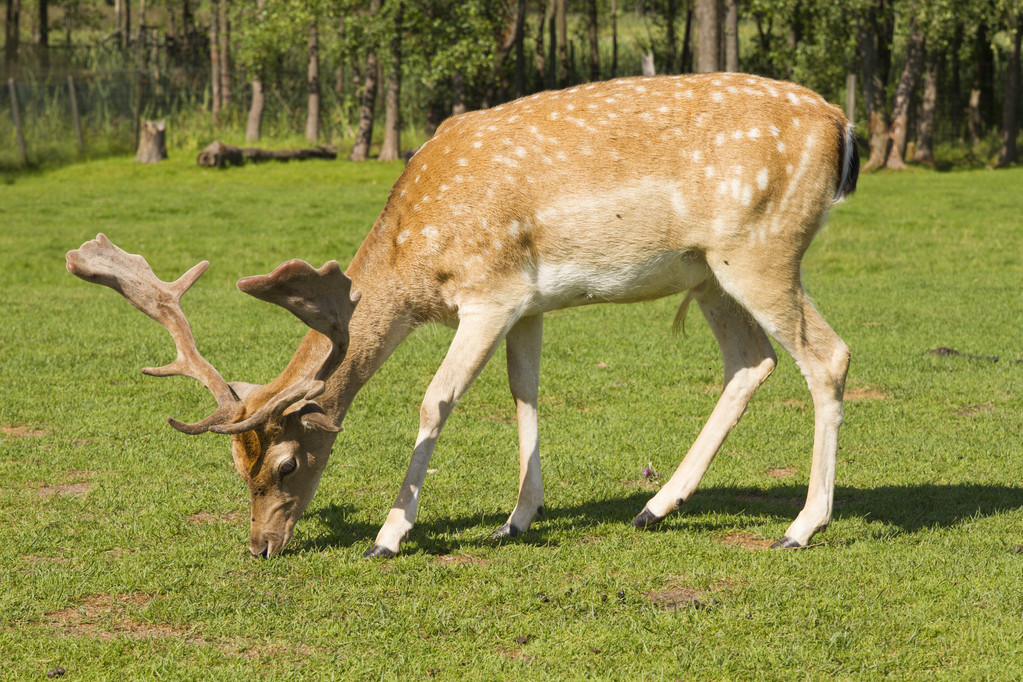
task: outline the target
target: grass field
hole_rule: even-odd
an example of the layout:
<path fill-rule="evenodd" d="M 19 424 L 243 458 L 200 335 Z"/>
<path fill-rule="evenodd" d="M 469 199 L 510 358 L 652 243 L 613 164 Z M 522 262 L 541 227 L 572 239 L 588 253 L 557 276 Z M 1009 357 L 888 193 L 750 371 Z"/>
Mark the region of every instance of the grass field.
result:
<path fill-rule="evenodd" d="M 381 207 L 400 166 L 333 162 L 253 166 L 221 172 L 197 169 L 190 158 L 174 158 L 153 168 L 113 159 L 7 179 L 0 198 L 0 679 L 36 679 L 61 666 L 69 679 L 581 679 L 1008 679 L 1023 671 L 1023 170 L 863 176 L 858 193 L 836 209 L 803 264 L 806 286 L 826 318 L 853 350 L 833 522 L 808 551 L 765 551 L 795 517 L 805 495 L 812 435 L 812 403 L 795 365 L 785 354 L 690 503 L 652 532 L 636 532 L 628 523 L 676 465 L 715 404 L 722 376 L 716 343 L 696 312 L 684 338 L 670 335 L 676 298 L 632 306 L 598 306 L 548 315 L 540 403 L 546 510 L 526 536 L 495 546 L 486 540 L 514 505 L 518 477 L 514 417 L 501 351 L 451 417 L 431 464 L 418 524 L 396 560 L 363 560 L 402 479 L 418 424 L 418 404 L 453 332 L 436 326 L 417 331 L 363 390 L 350 412 L 319 491 L 285 554 L 269 562 L 248 556 L 248 492 L 230 463 L 227 436 L 183 436 L 166 425 L 165 418 L 200 419 L 214 403 L 197 381 L 143 377 L 138 370 L 174 358 L 168 335 L 114 294 L 66 274 L 63 253 L 102 231 L 128 252 L 146 254 L 159 276 L 170 280 L 204 258 L 213 266 L 184 301 L 201 349 L 229 380 L 268 381 L 283 367 L 304 331 L 290 314 L 236 292 L 233 281 L 293 258 L 348 263 Z M 646 466 L 666 476 L 642 477 Z"/>

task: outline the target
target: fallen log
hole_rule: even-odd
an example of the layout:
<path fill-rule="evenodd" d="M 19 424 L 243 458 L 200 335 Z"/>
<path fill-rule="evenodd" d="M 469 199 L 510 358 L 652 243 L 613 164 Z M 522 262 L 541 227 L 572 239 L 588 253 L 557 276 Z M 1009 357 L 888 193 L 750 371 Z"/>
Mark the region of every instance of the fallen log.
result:
<path fill-rule="evenodd" d="M 337 149 L 329 145 L 322 145 L 312 148 L 281 150 L 267 150 L 255 148 L 241 148 L 228 145 L 216 140 L 197 155 L 197 162 L 199 166 L 223 168 L 229 165 L 241 165 L 248 161 L 257 162 L 272 160 L 282 161 L 303 160 L 315 158 L 328 159 L 337 159 Z"/>

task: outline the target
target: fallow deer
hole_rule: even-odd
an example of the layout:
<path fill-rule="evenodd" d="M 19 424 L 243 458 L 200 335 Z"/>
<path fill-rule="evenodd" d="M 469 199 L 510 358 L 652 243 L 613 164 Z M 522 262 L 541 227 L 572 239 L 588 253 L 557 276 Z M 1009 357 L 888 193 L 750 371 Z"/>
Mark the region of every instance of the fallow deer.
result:
<path fill-rule="evenodd" d="M 683 321 L 689 301 L 696 300 L 721 347 L 725 385 L 714 411 L 675 473 L 632 521 L 635 528 L 650 528 L 690 497 L 723 442 L 777 362 L 768 334 L 793 356 L 807 381 L 815 409 L 815 431 L 807 503 L 775 547 L 804 547 L 831 517 L 838 437 L 849 350 L 815 310 L 801 286 L 800 260 L 834 204 L 854 191 L 860 162 L 851 125 L 837 108 L 799 85 L 740 74 L 711 74 L 679 77 L 628 78 L 536 94 L 498 107 L 452 117 L 411 160 L 344 275 L 334 260 L 317 270 L 302 261 L 287 262 L 268 275 L 241 279 L 239 290 L 287 308 L 311 328 L 285 370 L 267 386 L 227 382 L 200 356 L 180 306 L 180 297 L 207 267 L 204 261 L 171 285 L 158 280 L 143 258 L 122 252 L 102 235 L 66 255 L 69 272 L 113 288 L 171 331 L 179 356 L 170 366 L 142 371 L 159 376 L 182 373 L 200 379 L 217 398 L 219 410 L 197 424 L 170 423 L 185 433 L 231 434 L 235 466 L 252 493 L 251 554 L 273 557 L 289 542 L 295 523 L 312 498 L 340 426 L 358 391 L 415 327 L 431 321 L 457 327 L 450 349 L 425 394 L 411 462 L 392 509 L 366 557 L 394 556 L 413 525 L 428 463 L 446 417 L 504 339 L 510 388 L 516 405 L 519 436 L 520 483 L 517 505 L 493 538 L 526 532 L 543 502 L 537 411 L 543 313 L 590 303 L 643 301 L 685 292 L 675 322 Z"/>

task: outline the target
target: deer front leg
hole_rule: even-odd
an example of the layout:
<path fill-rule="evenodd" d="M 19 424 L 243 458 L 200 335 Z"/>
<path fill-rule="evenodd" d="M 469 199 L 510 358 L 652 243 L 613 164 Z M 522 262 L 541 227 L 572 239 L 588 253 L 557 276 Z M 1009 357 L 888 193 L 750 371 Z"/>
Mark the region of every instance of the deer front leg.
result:
<path fill-rule="evenodd" d="M 515 536 L 526 531 L 543 504 L 543 487 L 540 463 L 537 404 L 538 398 L 540 360 L 542 344 L 542 314 L 520 319 L 506 335 L 507 366 L 510 389 L 516 405 L 519 444 L 520 480 L 517 504 L 505 524 L 496 530 L 490 537 L 495 540 Z"/>
<path fill-rule="evenodd" d="M 724 362 L 724 388 L 712 413 L 696 440 L 672 477 L 633 520 L 633 525 L 640 529 L 652 527 L 689 498 L 698 485 L 727 436 L 740 419 L 754 393 L 772 372 L 776 362 L 775 354 L 761 327 L 731 298 L 714 285 L 712 289 L 699 295 L 697 301 L 720 346 Z"/>
<path fill-rule="evenodd" d="M 473 382 L 494 352 L 510 323 L 509 316 L 495 310 L 462 317 L 449 350 L 426 392 L 420 411 L 420 426 L 411 462 L 395 502 L 376 538 L 375 543 L 363 556 L 373 558 L 395 556 L 399 550 L 400 544 L 412 528 L 416 517 L 420 493 L 429 463 L 442 427 L 457 402 Z"/>

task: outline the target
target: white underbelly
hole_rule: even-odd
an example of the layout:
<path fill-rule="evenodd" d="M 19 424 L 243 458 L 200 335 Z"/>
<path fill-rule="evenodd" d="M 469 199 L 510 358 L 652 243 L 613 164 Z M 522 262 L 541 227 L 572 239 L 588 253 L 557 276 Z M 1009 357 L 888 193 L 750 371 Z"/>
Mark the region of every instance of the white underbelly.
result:
<path fill-rule="evenodd" d="M 530 314 L 574 306 L 605 302 L 630 302 L 654 299 L 686 291 L 706 279 L 710 272 L 703 259 L 693 253 L 665 252 L 651 257 L 642 262 L 619 263 L 609 262 L 598 264 L 571 262 L 551 263 L 542 261 L 527 275 L 531 295 L 525 311 Z"/>

